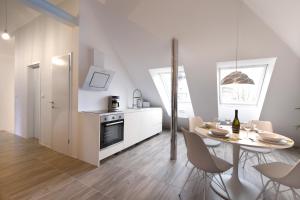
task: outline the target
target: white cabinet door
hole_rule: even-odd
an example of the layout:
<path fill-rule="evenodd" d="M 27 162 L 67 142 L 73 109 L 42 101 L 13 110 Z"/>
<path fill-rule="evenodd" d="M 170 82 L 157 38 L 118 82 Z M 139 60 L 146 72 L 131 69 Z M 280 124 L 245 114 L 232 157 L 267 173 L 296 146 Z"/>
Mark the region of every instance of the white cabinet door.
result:
<path fill-rule="evenodd" d="M 142 139 L 145 139 L 153 135 L 153 130 L 152 132 L 154 121 L 153 121 L 155 118 L 155 113 L 152 111 L 145 111 L 143 114 L 142 118 L 140 119 L 142 119 L 143 129 L 141 133 L 142 137 Z"/>
<path fill-rule="evenodd" d="M 162 131 L 162 110 L 158 108 L 158 109 L 153 108 L 155 109 L 150 109 L 134 112 L 127 113 L 125 114 L 124 123 L 124 141 L 127 147 L 137 143 L 158 133 Z"/>
<path fill-rule="evenodd" d="M 132 145 L 140 141 L 141 139 L 141 134 L 140 132 L 142 128 L 141 120 L 142 114 L 141 112 L 134 112 L 132 113 L 126 113 L 124 119 L 124 138 L 125 146 L 127 147 Z"/>

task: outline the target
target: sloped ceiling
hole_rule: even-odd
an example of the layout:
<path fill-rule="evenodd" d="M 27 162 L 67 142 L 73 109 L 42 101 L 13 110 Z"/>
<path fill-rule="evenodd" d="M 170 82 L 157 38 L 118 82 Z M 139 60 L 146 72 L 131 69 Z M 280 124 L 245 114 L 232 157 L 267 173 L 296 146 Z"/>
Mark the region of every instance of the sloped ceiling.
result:
<path fill-rule="evenodd" d="M 6 0 L 7 2 L 7 18 L 8 31 L 12 33 L 17 29 L 29 22 L 39 15 L 39 13 L 25 6 L 17 0 Z M 5 25 L 5 0 L 0 0 L 0 26 L 1 30 L 3 30 Z"/>
<path fill-rule="evenodd" d="M 287 43 L 294 52 L 300 57 L 300 0 L 243 0 L 245 4 L 249 6 L 253 12 L 257 14 L 265 23 L 273 29 L 275 33 L 279 35 L 282 40 Z"/>
<path fill-rule="evenodd" d="M 171 38 L 175 37 L 179 39 L 179 62 L 184 65 L 194 109 L 196 115 L 201 115 L 206 120 L 211 120 L 217 117 L 217 105 L 216 62 L 235 60 L 236 16 L 237 0 L 231 0 L 163 0 L 108 0 L 104 4 L 99 2 L 99 12 L 102 16 L 99 20 L 103 27 L 122 63 L 128 71 L 135 85 L 141 89 L 144 97 L 154 105 L 162 106 L 162 103 L 149 74 L 149 69 L 154 68 L 170 66 L 171 62 L 170 48 Z M 291 45 L 297 45 L 287 43 L 274 29 L 263 20 L 246 4 L 242 3 L 240 21 L 240 42 L 239 59 L 250 59 L 274 57 L 278 57 L 276 65 L 262 112 L 261 119 L 270 120 L 274 123 L 275 130 L 288 134 L 296 136 L 295 126 L 300 116 L 294 109 L 300 102 L 300 94 L 284 89 L 300 84 L 300 80 L 296 74 L 300 74 L 300 60 Z M 274 114 L 274 107 L 281 111 L 280 115 Z M 283 5 L 285 0 L 280 0 Z"/>
<path fill-rule="evenodd" d="M 19 28 L 31 21 L 35 18 L 40 15 L 40 13 L 28 7 L 22 3 L 22 0 L 6 0 L 7 2 L 7 20 L 8 32 L 13 33 Z M 0 31 L 4 30 L 5 22 L 5 0 L 0 0 Z M 48 1 L 54 4 L 57 5 L 63 2 L 65 0 L 50 0 Z"/>

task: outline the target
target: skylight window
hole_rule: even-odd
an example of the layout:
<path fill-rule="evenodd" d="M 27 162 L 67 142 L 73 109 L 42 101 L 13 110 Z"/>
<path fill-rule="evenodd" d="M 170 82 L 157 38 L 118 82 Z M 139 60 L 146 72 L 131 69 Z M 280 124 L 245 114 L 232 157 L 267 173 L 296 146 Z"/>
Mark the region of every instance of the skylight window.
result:
<path fill-rule="evenodd" d="M 271 77 L 276 60 L 276 58 L 268 58 L 266 59 L 262 59 L 248 60 L 238 61 L 238 70 L 246 74 L 254 81 L 255 85 L 249 84 L 235 84 L 221 85 L 220 83 L 222 79 L 230 73 L 235 71 L 235 61 L 229 62 L 223 62 L 217 63 L 218 106 L 218 115 L 221 120 L 231 119 L 233 116 L 233 109 L 238 109 L 241 121 L 257 120 L 259 119 L 262 108 Z"/>
<path fill-rule="evenodd" d="M 264 79 L 268 65 L 260 65 L 254 66 L 250 65 L 252 66 L 244 66 L 238 69 L 243 73 L 246 74 L 253 80 L 255 84 L 254 85 L 250 84 L 233 84 L 221 85 L 219 86 L 220 96 L 219 94 L 220 102 L 221 104 L 225 104 L 246 105 L 257 105 L 261 91 Z M 220 67 L 219 70 L 219 74 L 220 80 L 221 80 L 229 74 L 234 71 L 235 71 L 235 67 L 234 66 L 232 67 L 224 68 Z"/>
<path fill-rule="evenodd" d="M 151 75 L 155 85 L 158 91 L 162 101 L 166 109 L 169 116 L 171 115 L 171 67 L 165 67 L 167 68 L 162 68 L 150 69 L 149 71 Z M 194 113 L 190 96 L 187 82 L 186 77 L 183 66 L 179 66 L 178 71 L 178 117 L 183 118 L 187 118 L 191 116 L 194 116 Z"/>

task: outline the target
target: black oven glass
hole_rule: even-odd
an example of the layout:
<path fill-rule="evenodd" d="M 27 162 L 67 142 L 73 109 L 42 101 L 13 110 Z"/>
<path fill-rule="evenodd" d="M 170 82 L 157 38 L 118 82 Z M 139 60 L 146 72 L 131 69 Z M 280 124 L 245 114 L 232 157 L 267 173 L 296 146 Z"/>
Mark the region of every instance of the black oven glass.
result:
<path fill-rule="evenodd" d="M 115 120 L 117 121 L 113 121 L 102 123 L 101 124 L 100 149 L 107 147 L 118 142 L 123 141 L 124 137 L 124 120 Z"/>

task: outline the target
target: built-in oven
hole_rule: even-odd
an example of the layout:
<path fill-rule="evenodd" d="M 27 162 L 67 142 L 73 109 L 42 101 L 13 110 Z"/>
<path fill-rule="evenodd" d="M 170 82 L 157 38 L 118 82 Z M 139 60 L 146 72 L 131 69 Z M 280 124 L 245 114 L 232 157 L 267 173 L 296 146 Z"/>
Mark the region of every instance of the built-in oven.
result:
<path fill-rule="evenodd" d="M 101 126 L 100 133 L 100 149 L 102 149 L 109 146 L 117 143 L 123 141 L 124 137 L 124 114 L 122 113 L 118 113 L 114 114 L 110 114 L 101 116 L 100 119 Z"/>

